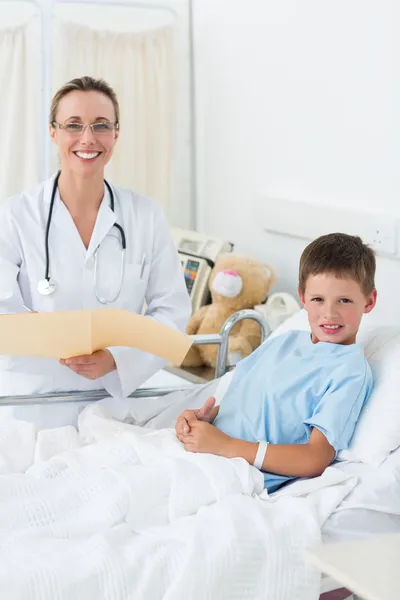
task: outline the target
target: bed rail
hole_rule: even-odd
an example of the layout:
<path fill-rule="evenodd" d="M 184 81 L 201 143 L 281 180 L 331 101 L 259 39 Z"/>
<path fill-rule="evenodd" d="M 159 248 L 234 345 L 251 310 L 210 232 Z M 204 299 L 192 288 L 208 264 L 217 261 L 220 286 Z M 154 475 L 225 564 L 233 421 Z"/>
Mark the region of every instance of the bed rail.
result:
<path fill-rule="evenodd" d="M 230 316 L 225 322 L 221 329 L 219 334 L 199 335 L 195 336 L 195 340 L 194 345 L 218 344 L 219 348 L 216 366 L 215 377 L 218 378 L 225 374 L 228 369 L 227 360 L 228 362 L 228 354 L 229 336 L 234 326 L 241 321 L 247 319 L 256 321 L 259 325 L 261 330 L 261 342 L 263 342 L 270 332 L 269 327 L 264 317 L 258 312 L 252 309 L 245 309 L 237 312 Z"/>
<path fill-rule="evenodd" d="M 228 352 L 229 336 L 234 326 L 241 321 L 247 319 L 254 320 L 259 324 L 261 331 L 261 339 L 263 342 L 270 332 L 269 326 L 263 316 L 257 311 L 250 309 L 246 309 L 237 312 L 227 319 L 218 334 L 195 335 L 193 345 L 219 345 L 217 360 L 215 378 L 220 377 L 226 373 L 228 369 L 227 361 L 228 359 Z M 99 400 L 110 395 L 105 390 L 78 391 L 74 391 L 28 395 L 0 396 L 0 406 L 43 404 L 50 404 L 70 402 L 95 401 Z M 159 387 L 139 388 L 132 393 L 129 397 L 141 398 L 167 395 L 168 393 L 188 389 L 188 386 L 177 386 L 173 387 Z"/>

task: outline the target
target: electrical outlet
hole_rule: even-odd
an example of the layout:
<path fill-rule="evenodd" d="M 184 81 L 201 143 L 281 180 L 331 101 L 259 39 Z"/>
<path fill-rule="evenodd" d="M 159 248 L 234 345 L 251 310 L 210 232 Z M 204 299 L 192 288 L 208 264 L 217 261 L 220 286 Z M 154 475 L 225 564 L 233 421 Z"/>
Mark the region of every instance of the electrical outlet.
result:
<path fill-rule="evenodd" d="M 378 254 L 393 255 L 397 254 L 397 246 L 396 223 L 394 219 L 387 218 L 383 219 L 378 217 L 375 221 L 375 223 L 372 223 L 368 229 L 370 230 L 364 238 L 363 241 L 371 246 Z"/>
<path fill-rule="evenodd" d="M 372 213 L 359 210 L 350 210 L 344 208 L 294 200 L 274 195 L 265 194 L 255 199 L 255 208 L 258 222 L 265 231 L 284 235 L 305 240 L 312 240 L 322 235 L 335 231 L 360 236 L 364 243 L 368 244 L 379 254 L 393 258 L 400 259 L 400 247 L 398 252 L 397 230 L 400 225 L 400 217 Z"/>

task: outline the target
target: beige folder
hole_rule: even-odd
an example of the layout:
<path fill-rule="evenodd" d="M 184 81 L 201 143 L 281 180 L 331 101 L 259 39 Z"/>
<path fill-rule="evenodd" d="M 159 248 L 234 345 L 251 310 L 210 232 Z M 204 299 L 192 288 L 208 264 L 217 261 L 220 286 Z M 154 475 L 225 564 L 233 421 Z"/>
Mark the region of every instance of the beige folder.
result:
<path fill-rule="evenodd" d="M 42 313 L 26 313 L 7 315 L 0 315 L 0 354 L 19 356 L 34 356 L 60 359 L 90 354 L 98 350 L 114 346 L 129 346 L 155 355 L 165 359 L 177 366 L 181 364 L 193 342 L 193 338 L 157 322 L 150 318 L 123 310 L 111 309 L 66 311 Z"/>

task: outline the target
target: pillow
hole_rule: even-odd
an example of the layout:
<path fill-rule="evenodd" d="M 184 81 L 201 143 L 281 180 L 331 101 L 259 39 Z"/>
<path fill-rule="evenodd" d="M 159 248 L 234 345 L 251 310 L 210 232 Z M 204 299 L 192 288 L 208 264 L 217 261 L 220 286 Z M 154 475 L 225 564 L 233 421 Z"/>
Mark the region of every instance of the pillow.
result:
<path fill-rule="evenodd" d="M 216 406 L 220 405 L 221 401 L 225 395 L 226 392 L 232 380 L 234 373 L 234 369 L 226 373 L 219 379 L 217 387 L 215 391 L 214 395 L 216 402 Z"/>
<path fill-rule="evenodd" d="M 310 331 L 307 312 L 303 309 L 302 309 L 284 321 L 272 332 L 268 338 L 269 339 L 273 338 L 289 331 L 295 331 L 299 330 L 303 331 Z"/>
<path fill-rule="evenodd" d="M 366 357 L 371 366 L 374 376 L 375 382 L 373 391 L 369 400 L 362 411 L 348 450 L 341 451 L 338 456 L 339 460 L 357 461 L 378 466 L 395 450 L 400 446 L 400 330 L 381 328 L 370 333 L 369 338 L 364 345 Z"/>
<path fill-rule="evenodd" d="M 341 451 L 338 456 L 338 460 L 356 461 L 378 466 L 388 457 L 391 452 L 400 446 L 400 330 L 392 328 L 380 326 L 366 315 L 361 323 L 357 341 L 364 347 L 365 355 L 373 371 L 375 382 L 374 389 L 368 402 L 362 411 L 348 450 Z M 274 331 L 270 338 L 290 330 L 309 330 L 307 312 L 303 309 L 287 320 Z"/>

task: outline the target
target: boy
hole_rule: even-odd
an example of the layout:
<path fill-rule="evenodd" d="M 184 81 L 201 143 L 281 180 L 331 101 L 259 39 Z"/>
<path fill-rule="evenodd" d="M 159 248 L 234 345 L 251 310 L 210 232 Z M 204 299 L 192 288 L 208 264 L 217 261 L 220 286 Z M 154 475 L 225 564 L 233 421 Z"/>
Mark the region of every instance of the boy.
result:
<path fill-rule="evenodd" d="M 373 386 L 372 374 L 361 347 L 356 344 L 356 336 L 363 314 L 371 311 L 376 304 L 375 275 L 375 255 L 358 237 L 336 233 L 320 237 L 307 246 L 300 259 L 299 276 L 299 296 L 308 316 L 311 332 L 292 331 L 268 340 L 236 367 L 234 376 L 220 407 L 214 407 L 215 400 L 211 397 L 199 411 L 185 411 L 178 419 L 176 425 L 177 436 L 188 451 L 210 453 L 230 458 L 240 456 L 264 472 L 264 486 L 270 493 L 291 478 L 319 476 L 336 456 L 339 450 L 347 448 L 353 434 L 361 409 L 369 397 Z"/>

